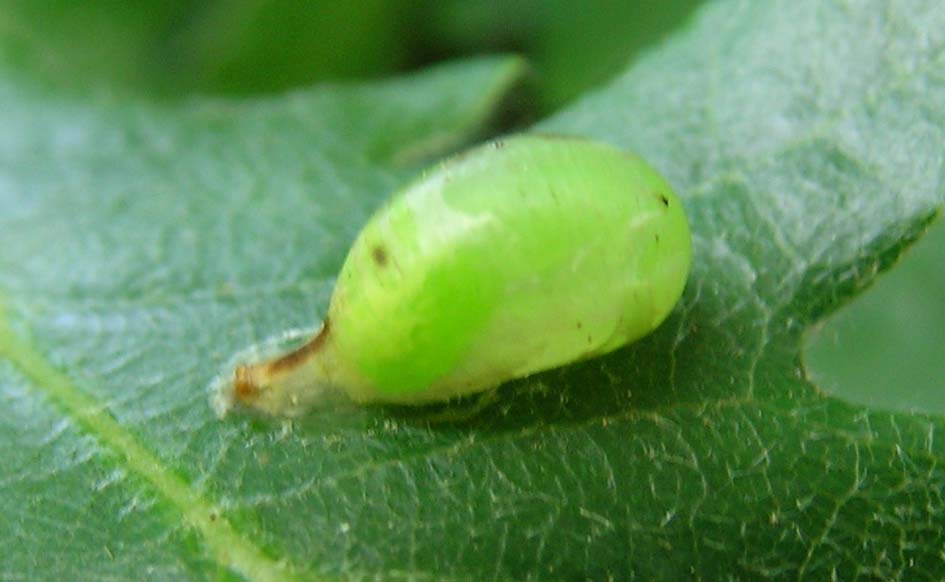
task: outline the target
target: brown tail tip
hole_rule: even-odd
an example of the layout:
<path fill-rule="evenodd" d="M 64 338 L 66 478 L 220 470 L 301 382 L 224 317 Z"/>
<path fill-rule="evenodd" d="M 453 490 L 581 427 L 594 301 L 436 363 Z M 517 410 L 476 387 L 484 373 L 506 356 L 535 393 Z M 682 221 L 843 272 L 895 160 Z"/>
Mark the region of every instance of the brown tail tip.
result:
<path fill-rule="evenodd" d="M 234 393 L 237 399 L 244 402 L 252 399 L 258 394 L 258 388 L 252 377 L 251 371 L 249 366 L 242 365 L 237 367 L 235 372 L 234 387 Z"/>

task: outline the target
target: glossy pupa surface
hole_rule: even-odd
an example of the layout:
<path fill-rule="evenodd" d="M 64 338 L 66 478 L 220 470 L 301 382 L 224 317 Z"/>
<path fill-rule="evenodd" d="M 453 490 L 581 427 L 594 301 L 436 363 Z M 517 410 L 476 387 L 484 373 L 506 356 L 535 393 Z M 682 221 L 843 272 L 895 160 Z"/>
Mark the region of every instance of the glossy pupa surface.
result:
<path fill-rule="evenodd" d="M 613 147 L 584 139 L 525 135 L 489 143 L 441 163 L 395 194 L 367 223 L 355 241 L 341 269 L 324 324 L 313 339 L 294 352 L 269 361 L 239 367 L 224 397 L 228 406 L 235 403 L 276 415 L 295 415 L 340 393 L 359 403 L 425 404 L 483 391 L 514 378 L 609 352 L 649 333 L 667 317 L 683 292 L 691 261 L 690 233 L 682 205 L 663 178 L 639 157 Z"/>

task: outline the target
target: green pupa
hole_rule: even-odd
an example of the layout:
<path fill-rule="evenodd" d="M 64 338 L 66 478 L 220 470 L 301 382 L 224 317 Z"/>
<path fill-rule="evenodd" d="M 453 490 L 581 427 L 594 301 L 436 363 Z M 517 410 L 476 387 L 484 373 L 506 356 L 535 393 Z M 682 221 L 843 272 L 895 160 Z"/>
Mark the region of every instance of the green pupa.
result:
<path fill-rule="evenodd" d="M 668 316 L 684 290 L 691 262 L 691 236 L 682 205 L 665 180 L 640 157 L 604 144 L 578 138 L 524 135 L 491 142 L 443 162 L 401 190 L 369 220 L 353 244 L 342 267 L 323 324 L 314 337 L 295 351 L 268 361 L 238 366 L 222 394 L 224 411 L 237 405 L 274 415 L 293 416 L 345 394 L 354 402 L 417 405 L 439 402 L 491 389 L 506 381 L 612 351 L 651 332 Z"/>

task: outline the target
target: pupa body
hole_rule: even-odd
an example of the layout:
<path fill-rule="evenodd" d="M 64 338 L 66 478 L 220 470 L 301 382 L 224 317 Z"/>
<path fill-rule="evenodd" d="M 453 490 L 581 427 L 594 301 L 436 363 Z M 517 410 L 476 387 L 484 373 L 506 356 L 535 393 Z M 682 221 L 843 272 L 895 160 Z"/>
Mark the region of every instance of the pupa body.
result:
<path fill-rule="evenodd" d="M 683 291 L 691 262 L 690 233 L 681 203 L 664 180 L 639 157 L 606 145 L 578 138 L 519 136 L 487 144 L 444 162 L 394 195 L 369 221 L 355 241 L 340 272 L 324 324 L 316 336 L 301 348 L 278 359 L 239 367 L 225 397 L 228 406 L 234 403 L 276 415 L 295 415 L 341 392 L 359 403 L 421 404 L 438 402 L 492 388 L 507 380 L 612 351 L 649 333 L 667 317 Z"/>

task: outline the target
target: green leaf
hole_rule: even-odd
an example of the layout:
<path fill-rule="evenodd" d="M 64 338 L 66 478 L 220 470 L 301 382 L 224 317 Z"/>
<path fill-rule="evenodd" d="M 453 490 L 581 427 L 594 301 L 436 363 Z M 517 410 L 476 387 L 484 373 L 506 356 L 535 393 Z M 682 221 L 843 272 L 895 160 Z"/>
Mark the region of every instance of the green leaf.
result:
<path fill-rule="evenodd" d="M 5 306 L 0 327 L 0 437 L 8 454 L 0 482 L 4 578 L 256 578 L 500 579 L 941 578 L 944 572 L 942 416 L 874 410 L 828 397 L 806 380 L 799 356 L 805 331 L 871 283 L 926 228 L 945 192 L 945 15 L 932 2 L 728 1 L 712 3 L 684 30 L 632 67 L 618 80 L 537 129 L 591 136 L 640 152 L 666 174 L 684 200 L 694 233 L 694 272 L 675 315 L 653 336 L 613 355 L 508 384 L 494 406 L 468 425 L 425 425 L 412 414 L 376 408 L 321 411 L 291 425 L 237 416 L 219 422 L 209 410 L 207 388 L 234 352 L 291 327 L 312 326 L 326 309 L 334 274 L 360 224 L 408 173 L 397 163 L 455 145 L 472 132 L 521 68 L 516 61 L 479 61 L 368 87 L 328 87 L 261 101 L 190 100 L 171 104 L 57 96 L 13 73 L 0 82 L 0 288 Z"/>
<path fill-rule="evenodd" d="M 267 513 L 247 510 L 258 500 L 310 477 L 314 462 L 296 454 L 312 445 L 277 426 L 216 420 L 209 407 L 207 386 L 233 353 L 288 325 L 310 325 L 324 308 L 336 270 L 361 223 L 407 173 L 391 164 L 390 154 L 456 145 L 477 130 L 523 70 L 517 59 L 485 59 L 430 71 L 413 78 L 372 85 L 322 88 L 261 101 L 190 100 L 174 104 L 59 96 L 7 68 L 0 83 L 0 273 L 0 440 L 6 453 L 0 491 L 4 556 L 0 578 L 74 579 L 78 573 L 88 579 L 200 579 L 227 572 L 253 579 L 311 578 L 318 570 L 338 570 L 339 562 L 291 557 Z M 363 431 L 381 416 L 370 411 L 323 426 L 326 437 L 342 429 Z M 347 575 L 378 570 L 367 564 L 347 567 Z M 365 454 L 379 441 L 362 437 Z"/>

